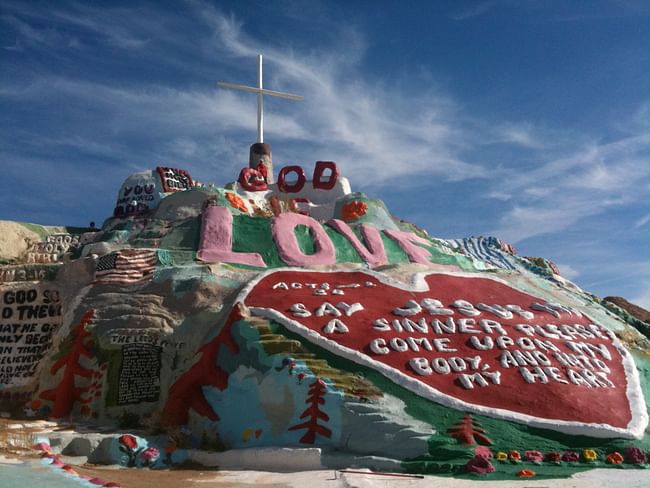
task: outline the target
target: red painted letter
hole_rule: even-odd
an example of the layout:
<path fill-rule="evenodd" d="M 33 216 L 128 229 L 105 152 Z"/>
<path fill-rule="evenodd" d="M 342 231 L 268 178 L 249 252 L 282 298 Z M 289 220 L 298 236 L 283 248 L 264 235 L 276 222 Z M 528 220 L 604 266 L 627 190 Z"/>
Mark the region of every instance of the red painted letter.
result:
<path fill-rule="evenodd" d="M 312 185 L 314 189 L 323 189 L 328 190 L 333 188 L 338 180 L 339 172 L 336 163 L 331 161 L 317 161 L 314 171 Z M 331 173 L 326 181 L 322 181 L 322 178 L 326 169 L 330 169 Z"/>
<path fill-rule="evenodd" d="M 287 166 L 282 168 L 279 174 L 278 179 L 278 187 L 281 192 L 294 193 L 298 192 L 302 189 L 304 185 L 306 180 L 303 168 L 299 166 L 296 165 L 292 166 Z M 287 174 L 292 172 L 296 172 L 298 178 L 295 184 L 291 185 L 287 184 L 285 180 Z"/>

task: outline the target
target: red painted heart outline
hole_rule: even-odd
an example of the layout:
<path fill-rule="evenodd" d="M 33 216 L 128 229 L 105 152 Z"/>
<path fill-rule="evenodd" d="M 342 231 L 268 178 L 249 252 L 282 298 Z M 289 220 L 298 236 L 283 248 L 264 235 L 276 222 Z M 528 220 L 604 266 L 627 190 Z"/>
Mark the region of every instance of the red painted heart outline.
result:
<path fill-rule="evenodd" d="M 420 298 L 425 294 L 430 298 L 440 298 L 443 303 L 449 300 L 432 283 L 445 284 L 446 293 L 454 293 L 453 287 L 464 292 L 464 296 L 457 296 L 476 304 L 477 293 L 484 293 L 482 301 L 488 304 L 497 303 L 506 296 L 518 306 L 529 300 L 543 304 L 545 300 L 518 290 L 500 279 L 479 274 L 436 272 L 415 274 L 411 284 L 401 283 L 371 271 L 347 271 L 327 272 L 293 269 L 276 269 L 263 274 L 248 284 L 236 299 L 249 307 L 252 314 L 272 319 L 324 349 L 377 371 L 392 381 L 423 397 L 448 407 L 571 434 L 607 437 L 641 438 L 648 423 L 648 417 L 636 367 L 631 356 L 617 339 L 603 327 L 603 339 L 594 338 L 593 344 L 610 346 L 612 360 L 607 364 L 611 372 L 611 379 L 619 388 L 589 388 L 552 382 L 532 385 L 522 380 L 505 388 L 503 384 L 489 386 L 499 395 L 485 395 L 485 388 L 459 391 L 458 381 L 446 382 L 433 375 L 425 378 L 436 378 L 432 385 L 425 382 L 404 364 L 395 366 L 399 354 L 389 353 L 390 361 L 368 353 L 369 333 L 375 338 L 382 334 L 372 328 L 372 317 L 386 316 L 387 299 L 391 299 L 389 310 L 404 305 L 406 297 Z M 330 317 L 293 317 L 289 309 L 294 303 L 305 303 L 308 310 L 325 301 L 372 304 L 379 303 L 378 307 L 368 306 L 353 321 L 351 316 L 342 318 L 351 330 L 360 330 L 354 334 L 332 334 L 328 337 L 320 330 Z M 335 286 L 353 283 L 373 283 L 373 288 L 341 288 L 344 295 L 332 295 Z M 524 337 L 503 319 L 498 319 L 511 337 Z M 390 295 L 372 298 L 372 290 L 390 290 Z M 510 381 L 520 372 L 508 368 L 500 372 L 508 372 L 506 379 Z M 574 324 L 594 323 L 584 315 L 582 319 L 571 317 Z M 317 288 L 323 283 L 329 283 L 329 291 Z M 285 283 L 286 289 L 272 287 L 278 283 Z M 462 348 L 466 343 L 453 343 L 454 347 Z M 556 347 L 570 350 L 556 341 Z M 484 312 L 484 318 L 497 318 Z M 544 312 L 536 311 L 536 317 L 541 317 Z M 481 392 L 468 396 L 467 391 Z M 356 320 L 366 319 L 360 326 Z M 527 323 L 522 317 L 518 317 L 519 322 Z M 557 319 L 549 313 L 547 318 Z M 476 355 L 482 352 L 471 349 Z M 392 315 L 389 320 L 400 318 Z M 315 288 L 303 286 L 309 283 Z M 487 359 L 493 359 L 488 352 Z"/>

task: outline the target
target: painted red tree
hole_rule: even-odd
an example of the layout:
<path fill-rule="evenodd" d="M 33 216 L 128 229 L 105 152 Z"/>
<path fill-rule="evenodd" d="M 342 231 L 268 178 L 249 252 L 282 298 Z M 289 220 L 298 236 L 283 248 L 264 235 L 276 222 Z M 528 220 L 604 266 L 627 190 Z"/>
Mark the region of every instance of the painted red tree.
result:
<path fill-rule="evenodd" d="M 70 345 L 70 350 L 54 363 L 50 370 L 51 375 L 55 375 L 60 369 L 65 368 L 63 376 L 60 382 L 55 388 L 41 392 L 39 397 L 53 402 L 51 417 L 60 418 L 70 415 L 75 401 L 82 400 L 82 394 L 88 390 L 89 386 L 83 387 L 75 387 L 75 375 L 84 378 L 90 378 L 93 372 L 92 368 L 84 367 L 78 360 L 83 356 L 91 359 L 92 355 L 91 350 L 95 343 L 91 338 L 91 333 L 85 328 L 94 318 L 95 310 L 91 309 L 84 314 L 81 320 L 71 331 L 66 343 Z"/>
<path fill-rule="evenodd" d="M 183 425 L 188 423 L 190 408 L 213 421 L 219 420 L 219 416 L 215 413 L 205 398 L 203 391 L 203 386 L 212 386 L 221 390 L 227 388 L 228 378 L 228 373 L 217 365 L 217 360 L 220 348 L 223 344 L 233 353 L 239 352 L 239 348 L 232 338 L 231 329 L 233 323 L 242 318 L 241 312 L 237 304 L 233 309 L 221 332 L 213 339 L 199 349 L 200 359 L 174 383 L 170 390 L 169 397 L 163 410 L 163 420 L 168 425 Z"/>
<path fill-rule="evenodd" d="M 484 435 L 486 431 L 480 427 L 480 424 L 469 415 L 465 415 L 463 419 L 455 423 L 454 426 L 450 427 L 447 432 L 461 443 L 468 445 L 480 444 L 485 445 L 492 445 L 493 443 L 491 439 Z"/>
<path fill-rule="evenodd" d="M 308 418 L 307 421 L 289 428 L 290 431 L 307 429 L 307 432 L 301 437 L 300 442 L 304 444 L 315 444 L 316 434 L 330 439 L 332 432 L 328 428 L 318 424 L 318 419 L 325 422 L 329 421 L 329 416 L 318 407 L 325 404 L 324 396 L 326 392 L 326 384 L 320 379 L 316 379 L 309 387 L 308 397 L 305 403 L 310 405 L 301 415 L 300 419 Z"/>

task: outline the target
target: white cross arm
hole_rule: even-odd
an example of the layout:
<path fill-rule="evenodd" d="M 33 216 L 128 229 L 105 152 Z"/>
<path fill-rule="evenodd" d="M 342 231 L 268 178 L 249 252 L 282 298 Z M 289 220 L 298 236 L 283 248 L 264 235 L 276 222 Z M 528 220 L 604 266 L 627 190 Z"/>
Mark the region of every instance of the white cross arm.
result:
<path fill-rule="evenodd" d="M 221 81 L 219 81 L 218 85 L 224 88 L 228 88 L 233 89 L 252 92 L 264 95 L 268 95 L 293 100 L 304 100 L 303 96 L 271 90 L 230 83 Z"/>
<path fill-rule="evenodd" d="M 263 96 L 266 95 L 293 100 L 303 100 L 304 97 L 287 93 L 271 90 L 263 89 L 262 62 L 262 55 L 259 53 L 258 58 L 257 83 L 257 87 L 253 87 L 244 85 L 230 83 L 219 81 L 218 85 L 224 88 L 226 88 L 252 92 L 257 94 L 257 116 L 258 142 L 263 144 Z"/>

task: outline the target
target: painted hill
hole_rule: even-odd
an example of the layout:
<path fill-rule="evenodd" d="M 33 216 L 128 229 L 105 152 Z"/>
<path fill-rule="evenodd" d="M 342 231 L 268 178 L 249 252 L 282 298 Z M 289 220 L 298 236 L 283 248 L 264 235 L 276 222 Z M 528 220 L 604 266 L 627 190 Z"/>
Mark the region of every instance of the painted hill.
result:
<path fill-rule="evenodd" d="M 610 296 L 604 298 L 605 302 L 613 303 L 615 305 L 619 307 L 636 319 L 647 324 L 650 330 L 650 311 L 647 310 L 635 304 L 630 302 L 622 297 L 614 297 Z M 645 334 L 647 338 L 650 334 L 646 331 Z"/>
<path fill-rule="evenodd" d="M 141 430 L 138 435 L 106 438 L 90 457 L 100 460 L 150 466 L 138 456 L 148 445 L 166 453 L 154 463 L 176 464 L 197 455 L 193 449 L 222 450 L 255 447 L 318 448 L 319 463 L 326 467 L 361 466 L 399 471 L 457 475 L 493 472 L 492 477 L 511 477 L 526 468 L 543 476 L 561 476 L 596 466 L 634 467 L 643 464 L 648 447 L 649 344 L 643 322 L 565 280 L 550 260 L 518 256 L 513 247 L 491 236 L 444 240 L 393 217 L 382 201 L 354 192 L 333 162 L 317 162 L 311 181 L 298 166 L 283 167 L 273 185 L 264 167 L 244 168 L 238 181 L 222 188 L 200 185 L 183 169 L 159 168 L 129 176 L 119 190 L 114 213 L 98 230 L 0 222 L 0 313 L 0 408 L 21 415 L 54 418 Z"/>

